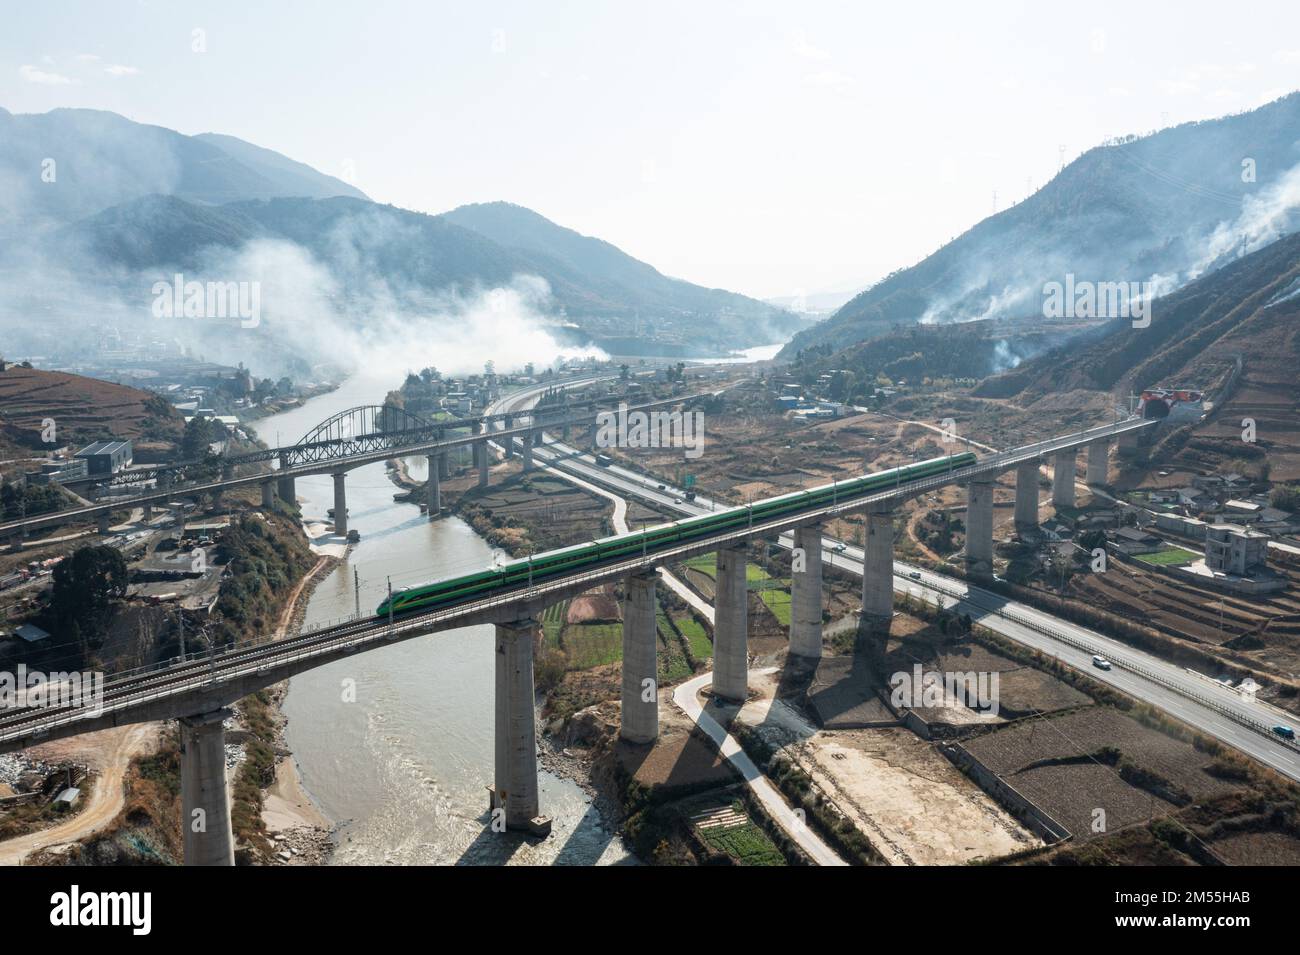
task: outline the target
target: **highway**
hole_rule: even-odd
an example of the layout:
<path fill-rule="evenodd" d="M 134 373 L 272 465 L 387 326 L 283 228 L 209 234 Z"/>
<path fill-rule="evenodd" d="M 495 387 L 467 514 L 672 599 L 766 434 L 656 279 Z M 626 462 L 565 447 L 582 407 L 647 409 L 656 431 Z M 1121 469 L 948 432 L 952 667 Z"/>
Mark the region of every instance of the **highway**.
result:
<path fill-rule="evenodd" d="M 934 604 L 941 599 L 997 634 L 1057 658 L 1096 679 L 1157 708 L 1295 780 L 1300 780 L 1300 748 L 1273 735 L 1269 730 L 1275 722 L 1262 704 L 1245 701 L 1234 691 L 1213 684 L 1184 669 L 1104 635 L 969 583 L 901 562 L 894 563 L 894 589 Z M 685 501 L 683 490 L 619 466 L 599 467 L 593 457 L 547 436 L 545 446 L 534 451 L 538 460 L 604 488 L 635 497 L 681 515 L 695 515 L 728 505 L 697 495 L 695 501 Z M 824 538 L 823 562 L 862 576 L 862 549 Z M 1092 655 L 1101 654 L 1114 664 L 1110 671 L 1092 666 Z M 1014 454 L 1004 452 L 993 457 L 1024 460 L 1026 448 Z M 790 535 L 781 535 L 780 546 L 793 547 Z"/>

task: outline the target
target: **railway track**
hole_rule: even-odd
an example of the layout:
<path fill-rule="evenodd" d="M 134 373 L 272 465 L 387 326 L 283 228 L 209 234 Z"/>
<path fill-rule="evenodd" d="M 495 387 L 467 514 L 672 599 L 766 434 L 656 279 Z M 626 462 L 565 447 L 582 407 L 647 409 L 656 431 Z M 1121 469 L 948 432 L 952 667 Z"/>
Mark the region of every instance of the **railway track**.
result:
<path fill-rule="evenodd" d="M 102 699 L 84 703 L 0 711 L 0 747 L 17 741 L 34 742 L 54 729 L 108 712 L 126 711 L 152 701 L 216 686 L 224 681 L 263 672 L 286 663 L 333 653 L 370 649 L 381 642 L 404 639 L 466 624 L 506 605 L 537 606 L 579 588 L 584 589 L 643 569 L 755 538 L 779 537 L 805 522 L 822 521 L 880 503 L 890 503 L 1000 469 L 1113 429 L 1100 428 L 1006 452 L 931 476 L 902 480 L 892 487 L 862 487 L 842 498 L 837 495 L 812 507 L 771 515 L 754 515 L 754 505 L 749 505 L 749 522 L 743 526 L 709 530 L 687 540 L 675 539 L 644 545 L 640 555 L 616 555 L 563 571 L 554 579 L 521 581 L 486 595 L 468 595 L 459 602 L 395 618 L 373 616 L 341 622 L 277 641 L 242 646 L 150 670 L 118 674 L 106 683 Z M 1118 426 L 1120 431 L 1144 424 Z"/>

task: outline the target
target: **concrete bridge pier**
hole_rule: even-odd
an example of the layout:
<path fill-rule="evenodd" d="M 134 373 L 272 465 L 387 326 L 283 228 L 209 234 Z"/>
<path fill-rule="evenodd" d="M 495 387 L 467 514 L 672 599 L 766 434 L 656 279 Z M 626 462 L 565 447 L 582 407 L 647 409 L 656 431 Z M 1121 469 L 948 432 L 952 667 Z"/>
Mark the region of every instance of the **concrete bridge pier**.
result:
<path fill-rule="evenodd" d="M 486 441 L 478 441 L 473 444 L 473 451 L 478 471 L 478 487 L 486 487 L 489 483 L 489 449 Z"/>
<path fill-rule="evenodd" d="M 1052 502 L 1055 507 L 1074 508 L 1075 501 L 1076 449 L 1060 451 L 1055 455 L 1052 482 Z"/>
<path fill-rule="evenodd" d="M 1016 531 L 1023 532 L 1035 529 L 1038 523 L 1038 487 L 1039 473 L 1037 461 L 1027 461 L 1016 466 L 1016 484 L 1014 518 Z"/>
<path fill-rule="evenodd" d="M 522 452 L 523 470 L 527 472 L 533 470 L 535 466 L 534 462 L 532 438 L 531 433 L 525 435 Z"/>
<path fill-rule="evenodd" d="M 188 866 L 232 866 L 234 862 L 230 810 L 227 792 L 223 720 L 231 714 L 229 709 L 221 709 L 210 713 L 180 719 L 180 743 L 182 819 L 184 864 Z"/>
<path fill-rule="evenodd" d="M 261 484 L 261 506 L 265 509 L 269 509 L 274 506 L 275 494 L 275 483 L 272 481 L 267 481 Z"/>
<path fill-rule="evenodd" d="M 966 558 L 968 571 L 973 577 L 987 579 L 993 575 L 993 482 L 991 476 L 980 479 L 972 479 L 967 486 L 966 531 Z"/>
<path fill-rule="evenodd" d="M 893 613 L 893 511 L 880 506 L 868 511 L 865 517 L 862 617 L 868 624 L 879 624 L 891 620 Z"/>
<path fill-rule="evenodd" d="M 744 545 L 734 545 L 720 548 L 717 553 L 717 573 L 715 597 L 714 656 L 713 693 L 721 698 L 741 702 L 747 698 L 747 610 L 746 549 Z"/>
<path fill-rule="evenodd" d="M 342 536 L 346 536 L 348 529 L 346 494 L 345 485 L 346 471 L 333 472 L 334 494 L 334 534 Z"/>
<path fill-rule="evenodd" d="M 503 440 L 505 459 L 510 460 L 514 455 L 514 446 L 512 437 L 506 437 Z M 507 415 L 504 419 L 504 430 L 509 430 L 513 428 L 513 416 Z"/>
<path fill-rule="evenodd" d="M 110 518 L 109 513 L 105 512 L 97 515 L 97 531 L 100 536 L 107 536 L 110 532 Z"/>
<path fill-rule="evenodd" d="M 145 523 L 151 521 L 153 517 L 153 505 L 150 503 L 146 503 L 142 505 L 142 519 Z"/>
<path fill-rule="evenodd" d="M 625 593 L 623 609 L 623 636 L 621 738 L 629 742 L 640 744 L 653 742 L 658 737 L 658 694 L 656 656 L 657 645 L 655 601 L 657 574 L 651 571 L 630 575 L 625 581 Z"/>
<path fill-rule="evenodd" d="M 796 528 L 794 536 L 794 546 L 803 553 L 803 567 L 792 569 L 791 602 L 791 618 L 789 642 L 789 653 L 808 658 L 821 658 L 823 649 L 822 616 L 823 579 L 822 566 L 822 527 L 819 523 Z"/>
<path fill-rule="evenodd" d="M 1103 486 L 1108 483 L 1108 474 L 1109 440 L 1104 438 L 1088 444 L 1088 449 L 1086 469 L 1086 484 L 1092 487 Z"/>
<path fill-rule="evenodd" d="M 440 471 L 446 452 L 427 455 L 427 468 L 428 476 L 426 486 L 427 502 L 427 513 L 430 518 L 438 518 L 441 513 L 441 484 Z"/>
<path fill-rule="evenodd" d="M 496 626 L 495 657 L 495 777 L 491 800 L 494 824 L 499 821 L 498 810 L 503 812 L 506 829 L 526 831 L 542 838 L 550 834 L 551 820 L 540 815 L 537 768 L 533 653 L 540 626 L 535 619 L 527 618 L 512 623 Z"/>
<path fill-rule="evenodd" d="M 278 491 L 280 499 L 291 504 L 295 503 L 296 499 L 295 479 L 291 476 L 283 476 L 278 478 Z M 281 471 L 286 471 L 290 466 L 287 454 L 281 454 L 279 458 L 279 467 Z"/>
<path fill-rule="evenodd" d="M 440 480 L 445 480 L 449 479 L 451 475 L 450 466 L 450 457 L 448 452 L 444 452 L 438 455 L 438 471 Z"/>

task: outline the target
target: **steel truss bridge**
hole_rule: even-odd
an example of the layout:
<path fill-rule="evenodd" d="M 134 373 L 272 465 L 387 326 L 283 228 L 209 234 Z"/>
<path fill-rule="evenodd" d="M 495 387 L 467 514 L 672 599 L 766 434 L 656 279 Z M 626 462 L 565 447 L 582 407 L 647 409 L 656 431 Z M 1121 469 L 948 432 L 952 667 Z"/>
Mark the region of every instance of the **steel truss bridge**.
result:
<path fill-rule="evenodd" d="M 595 398 L 528 411 L 505 412 L 449 422 L 429 422 L 391 406 L 362 406 L 339 413 L 314 428 L 300 444 L 219 459 L 224 474 L 221 478 L 174 486 L 160 479 L 158 489 L 129 497 L 57 511 L 0 523 L 0 539 L 24 536 L 29 531 L 83 520 L 104 519 L 112 512 L 126 508 L 164 504 L 179 497 L 213 494 L 239 487 L 260 485 L 278 479 L 342 472 L 400 455 L 434 454 L 485 442 L 532 438 L 544 427 L 575 427 L 594 426 L 594 411 L 573 414 L 571 409 L 598 406 Z M 691 403 L 709 395 L 693 394 L 625 407 L 628 412 L 662 409 Z M 279 468 L 240 476 L 232 474 L 238 464 L 267 464 L 278 461 Z M 390 423 L 408 425 L 391 433 L 376 426 Z M 499 420 L 509 427 L 493 430 L 490 425 Z M 515 425 L 516 419 L 527 419 L 527 425 Z M 468 426 L 470 434 L 455 434 Z"/>
<path fill-rule="evenodd" d="M 241 466 L 275 462 L 282 468 L 345 459 L 361 454 L 445 440 L 458 432 L 521 417 L 542 419 L 596 407 L 599 401 L 593 399 L 567 401 L 528 412 L 512 412 L 453 418 L 433 421 L 392 405 L 366 405 L 350 408 L 323 421 L 294 444 L 235 455 L 225 455 L 146 467 L 125 469 L 110 476 L 91 476 L 59 482 L 66 487 L 119 487 L 156 481 L 183 480 L 189 475 L 219 472 L 228 476 Z"/>

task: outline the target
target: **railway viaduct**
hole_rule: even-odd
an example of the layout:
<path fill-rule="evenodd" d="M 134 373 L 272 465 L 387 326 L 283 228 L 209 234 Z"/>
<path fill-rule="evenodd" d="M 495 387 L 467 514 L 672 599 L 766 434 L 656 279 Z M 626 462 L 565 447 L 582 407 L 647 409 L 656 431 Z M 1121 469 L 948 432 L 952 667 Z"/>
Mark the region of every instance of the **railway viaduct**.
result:
<path fill-rule="evenodd" d="M 1047 461 L 1053 464 L 1052 500 L 1060 507 L 1073 505 L 1075 456 L 1086 448 L 1088 481 L 1104 484 L 1110 443 L 1130 441 L 1155 422 L 1132 419 L 993 454 L 937 474 L 876 488 L 795 513 L 755 519 L 751 503 L 748 523 L 684 541 L 672 541 L 630 557 L 612 558 L 535 584 L 531 582 L 403 618 L 360 617 L 274 642 L 240 646 L 112 677 L 96 710 L 81 704 L 0 712 L 0 752 L 120 724 L 176 718 L 180 720 L 185 864 L 233 864 L 233 847 L 225 772 L 223 720 L 236 700 L 303 671 L 398 641 L 476 624 L 495 626 L 494 774 L 490 800 L 493 823 L 541 836 L 550 831 L 538 799 L 533 658 L 544 608 L 609 581 L 624 582 L 621 738 L 635 746 L 656 740 L 659 720 L 655 660 L 655 568 L 696 554 L 717 553 L 713 694 L 725 700 L 742 701 L 748 693 L 746 551 L 749 543 L 792 533 L 805 558 L 804 572 L 793 575 L 789 652 L 809 659 L 821 656 L 823 525 L 832 518 L 857 511 L 866 514 L 862 599 L 863 622 L 888 624 L 893 604 L 893 510 L 910 498 L 953 484 L 966 487 L 967 563 L 975 578 L 992 575 L 993 484 L 1001 473 L 1016 472 L 1015 519 L 1022 528 L 1038 523 L 1038 467 Z M 514 428 L 507 424 L 492 437 L 521 441 L 526 457 L 538 427 Z"/>

